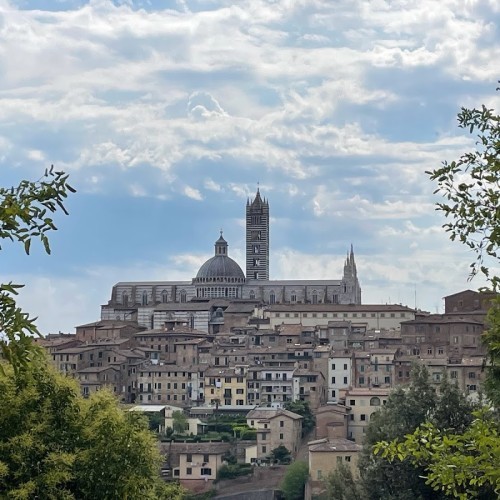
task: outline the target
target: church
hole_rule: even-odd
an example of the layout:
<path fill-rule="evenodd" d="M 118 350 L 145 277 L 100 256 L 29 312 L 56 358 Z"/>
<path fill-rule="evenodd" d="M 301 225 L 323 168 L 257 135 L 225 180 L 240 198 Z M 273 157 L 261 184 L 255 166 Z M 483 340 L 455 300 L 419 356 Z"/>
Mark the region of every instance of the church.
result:
<path fill-rule="evenodd" d="M 194 278 L 190 281 L 120 282 L 113 286 L 111 300 L 101 308 L 101 320 L 133 320 L 147 328 L 162 328 L 167 320 L 186 320 L 192 328 L 209 331 L 213 317 L 222 316 L 229 304 L 244 303 L 260 306 L 279 304 L 361 304 L 361 293 L 352 245 L 345 261 L 341 279 L 311 280 L 269 280 L 270 232 L 269 203 L 258 190 L 253 200 L 247 200 L 246 209 L 246 274 L 228 254 L 228 244 L 221 234 L 215 245 L 214 255 L 201 266 Z"/>

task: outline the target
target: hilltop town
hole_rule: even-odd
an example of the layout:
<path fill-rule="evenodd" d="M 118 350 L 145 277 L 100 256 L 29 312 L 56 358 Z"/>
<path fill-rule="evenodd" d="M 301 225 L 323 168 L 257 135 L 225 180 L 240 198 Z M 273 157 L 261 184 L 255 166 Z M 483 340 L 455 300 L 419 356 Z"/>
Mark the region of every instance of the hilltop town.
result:
<path fill-rule="evenodd" d="M 84 397 L 107 387 L 123 404 L 154 417 L 159 435 L 170 436 L 161 445 L 165 460 L 163 475 L 168 480 L 178 480 L 191 491 L 209 490 L 222 466 L 228 462 L 265 466 L 273 463 L 277 449 L 286 449 L 290 460 L 300 457 L 309 463 L 310 493 L 341 462 L 355 469 L 366 429 L 372 414 L 385 404 L 392 389 L 408 383 L 413 365 L 427 366 L 432 384 L 438 387 L 445 376 L 472 398 L 478 395 L 487 355 L 481 341 L 490 295 L 466 289 L 445 297 L 445 313 L 433 314 L 400 304 L 364 304 L 352 245 L 347 254 L 342 275 L 336 280 L 269 280 L 270 242 L 269 202 L 258 193 L 246 204 L 246 272 L 229 256 L 228 245 L 221 232 L 213 257 L 202 265 L 193 281 L 119 282 L 112 287 L 110 300 L 101 307 L 100 320 L 77 326 L 74 334 L 52 334 L 36 341 L 46 349 L 56 369 L 78 380 Z M 308 412 L 315 418 L 315 426 L 306 423 Z M 229 431 L 236 440 L 223 439 Z M 175 439 L 175 434 L 188 439 Z"/>

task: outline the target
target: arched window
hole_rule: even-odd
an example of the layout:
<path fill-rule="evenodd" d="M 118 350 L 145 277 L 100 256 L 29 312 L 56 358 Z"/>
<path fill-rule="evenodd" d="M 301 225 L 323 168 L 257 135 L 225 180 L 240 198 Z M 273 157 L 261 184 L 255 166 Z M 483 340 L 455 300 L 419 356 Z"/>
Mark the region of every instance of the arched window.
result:
<path fill-rule="evenodd" d="M 163 303 L 167 303 L 168 301 L 168 292 L 165 290 L 163 290 L 161 296 L 162 297 L 162 301 Z"/>
<path fill-rule="evenodd" d="M 126 306 L 128 306 L 129 298 L 127 293 L 123 293 L 122 298 L 122 304 Z"/>
<path fill-rule="evenodd" d="M 187 299 L 187 295 L 185 290 L 182 290 L 180 293 L 180 301 L 181 303 L 185 303 Z"/>
<path fill-rule="evenodd" d="M 255 292 L 256 291 L 252 290 L 250 292 L 250 298 L 251 300 L 255 300 Z"/>
<path fill-rule="evenodd" d="M 380 406 L 381 402 L 380 403 L 380 398 L 376 397 L 372 397 L 370 400 L 370 406 Z"/>
<path fill-rule="evenodd" d="M 296 303 L 297 301 L 297 296 L 295 291 L 292 291 L 291 294 L 291 301 L 292 303 Z"/>
<path fill-rule="evenodd" d="M 274 304 L 276 303 L 276 299 L 275 292 L 273 291 L 270 292 L 269 300 L 270 304 Z"/>
<path fill-rule="evenodd" d="M 189 325 L 191 329 L 194 329 L 194 321 L 195 319 L 193 314 L 190 314 L 189 319 Z"/>
<path fill-rule="evenodd" d="M 142 296 L 142 305 L 144 306 L 148 305 L 148 296 L 147 291 L 143 291 Z"/>
<path fill-rule="evenodd" d="M 315 289 L 312 293 L 312 302 L 313 304 L 317 304 L 318 302 L 318 295 L 316 290 Z"/>

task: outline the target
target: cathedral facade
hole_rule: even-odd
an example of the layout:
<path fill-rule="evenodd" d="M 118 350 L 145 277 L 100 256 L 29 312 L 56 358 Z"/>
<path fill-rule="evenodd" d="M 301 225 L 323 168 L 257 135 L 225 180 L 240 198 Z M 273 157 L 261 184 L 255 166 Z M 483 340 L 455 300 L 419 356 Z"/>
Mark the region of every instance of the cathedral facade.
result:
<path fill-rule="evenodd" d="M 126 282 L 120 282 L 113 286 L 111 300 L 101 308 L 101 319 L 116 320 L 135 320 L 145 328 L 161 328 L 167 320 L 173 318 L 185 318 L 192 327 L 207 331 L 216 309 L 222 315 L 225 307 L 232 302 L 253 302 L 257 305 L 290 304 L 361 304 L 361 289 L 358 280 L 354 254 L 352 246 L 345 260 L 342 278 L 337 279 L 313 280 L 269 280 L 270 225 L 269 220 L 269 203 L 258 190 L 254 199 L 246 202 L 246 275 L 238 264 L 228 254 L 228 244 L 221 234 L 215 245 L 214 255 L 201 266 L 196 276 L 190 281 Z"/>

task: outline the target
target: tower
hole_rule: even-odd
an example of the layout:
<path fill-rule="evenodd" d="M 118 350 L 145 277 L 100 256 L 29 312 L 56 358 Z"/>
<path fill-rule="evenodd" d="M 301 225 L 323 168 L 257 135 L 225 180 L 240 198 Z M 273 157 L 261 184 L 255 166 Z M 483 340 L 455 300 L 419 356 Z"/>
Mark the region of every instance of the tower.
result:
<path fill-rule="evenodd" d="M 269 206 L 268 201 L 261 199 L 259 188 L 253 201 L 247 200 L 246 211 L 246 279 L 269 280 Z"/>

